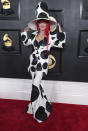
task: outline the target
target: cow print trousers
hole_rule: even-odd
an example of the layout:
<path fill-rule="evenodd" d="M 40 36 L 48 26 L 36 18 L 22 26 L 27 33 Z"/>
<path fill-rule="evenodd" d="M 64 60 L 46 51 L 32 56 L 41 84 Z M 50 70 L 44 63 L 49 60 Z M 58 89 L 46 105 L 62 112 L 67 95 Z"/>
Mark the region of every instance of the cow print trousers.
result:
<path fill-rule="evenodd" d="M 32 82 L 31 97 L 30 102 L 27 107 L 26 110 L 27 113 L 29 114 L 33 114 L 34 119 L 39 123 L 40 123 L 46 120 L 49 116 L 52 110 L 52 106 L 51 104 L 48 100 L 46 95 L 45 94 L 41 84 L 41 81 L 43 77 L 43 75 L 42 71 L 37 71 L 37 69 L 35 74 L 36 74 L 35 76 L 32 72 Z"/>

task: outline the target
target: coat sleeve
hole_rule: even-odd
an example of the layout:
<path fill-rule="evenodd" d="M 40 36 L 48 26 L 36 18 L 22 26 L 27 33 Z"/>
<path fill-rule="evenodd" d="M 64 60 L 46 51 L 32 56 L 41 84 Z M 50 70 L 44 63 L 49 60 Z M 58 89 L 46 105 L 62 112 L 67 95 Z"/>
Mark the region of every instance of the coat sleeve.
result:
<path fill-rule="evenodd" d="M 59 28 L 58 25 L 56 29 L 53 33 L 55 37 L 54 41 L 53 42 L 52 47 L 63 48 L 63 47 L 66 42 L 66 32 L 61 31 L 63 32 L 59 32 Z"/>
<path fill-rule="evenodd" d="M 25 32 L 21 32 L 21 40 L 23 43 L 23 45 L 28 46 L 33 44 L 33 41 L 32 41 L 34 37 L 35 36 L 31 34 L 29 37 L 28 32 L 24 31 Z"/>

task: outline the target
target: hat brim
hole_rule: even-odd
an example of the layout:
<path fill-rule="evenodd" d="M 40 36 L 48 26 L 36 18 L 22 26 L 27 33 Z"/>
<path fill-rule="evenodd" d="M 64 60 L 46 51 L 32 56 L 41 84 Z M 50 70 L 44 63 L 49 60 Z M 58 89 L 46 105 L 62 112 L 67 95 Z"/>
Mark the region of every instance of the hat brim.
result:
<path fill-rule="evenodd" d="M 35 19 L 31 21 L 28 23 L 28 27 L 32 29 L 33 30 L 37 30 L 37 28 L 36 24 L 38 20 L 45 19 L 43 20 L 48 20 L 50 24 L 50 29 L 52 29 L 56 27 L 57 23 L 58 22 L 53 21 L 48 18 L 39 18 Z"/>

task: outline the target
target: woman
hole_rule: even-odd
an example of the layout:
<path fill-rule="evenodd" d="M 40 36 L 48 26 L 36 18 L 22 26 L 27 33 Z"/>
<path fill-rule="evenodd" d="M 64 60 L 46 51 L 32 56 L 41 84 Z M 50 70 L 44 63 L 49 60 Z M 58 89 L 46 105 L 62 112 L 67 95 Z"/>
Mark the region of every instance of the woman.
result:
<path fill-rule="evenodd" d="M 33 52 L 30 56 L 30 64 L 28 68 L 28 72 L 30 71 L 32 78 L 32 87 L 30 104 L 27 106 L 26 111 L 29 114 L 33 114 L 34 117 L 39 123 L 45 121 L 49 116 L 52 110 L 52 108 L 51 104 L 48 100 L 41 85 L 41 81 L 43 77 L 47 75 L 48 71 L 48 69 L 49 57 L 48 57 L 51 47 L 54 47 L 63 48 L 63 44 L 64 44 L 66 39 L 65 32 L 62 32 L 61 28 L 59 24 L 58 25 L 55 31 L 51 32 L 50 33 L 50 29 L 56 27 L 57 23 L 49 18 L 48 9 L 47 4 L 44 2 L 39 2 L 36 8 L 36 19 L 28 23 L 28 27 L 27 27 L 23 30 L 25 31 L 21 33 L 22 39 L 23 44 L 27 46 L 30 45 L 31 45 L 34 47 L 34 51 Z M 32 33 L 31 34 L 29 38 L 28 37 L 27 31 L 28 31 L 31 29 L 29 28 L 37 30 Z"/>

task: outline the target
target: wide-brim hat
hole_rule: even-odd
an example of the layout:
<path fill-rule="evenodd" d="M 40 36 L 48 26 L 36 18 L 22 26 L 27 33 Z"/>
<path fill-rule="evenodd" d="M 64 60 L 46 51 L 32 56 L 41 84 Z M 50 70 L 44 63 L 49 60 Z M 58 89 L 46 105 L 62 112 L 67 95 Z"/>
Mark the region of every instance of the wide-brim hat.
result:
<path fill-rule="evenodd" d="M 37 21 L 40 20 L 44 19 L 45 20 L 49 21 L 50 25 L 50 29 L 54 28 L 57 24 L 57 22 L 52 20 L 53 19 L 50 19 L 48 11 L 48 7 L 46 3 L 47 2 L 39 2 L 36 8 L 35 12 L 36 18 L 33 20 L 29 22 L 28 23 L 28 27 L 32 29 L 33 30 L 37 30 L 37 26 L 35 25 L 37 25 Z"/>

